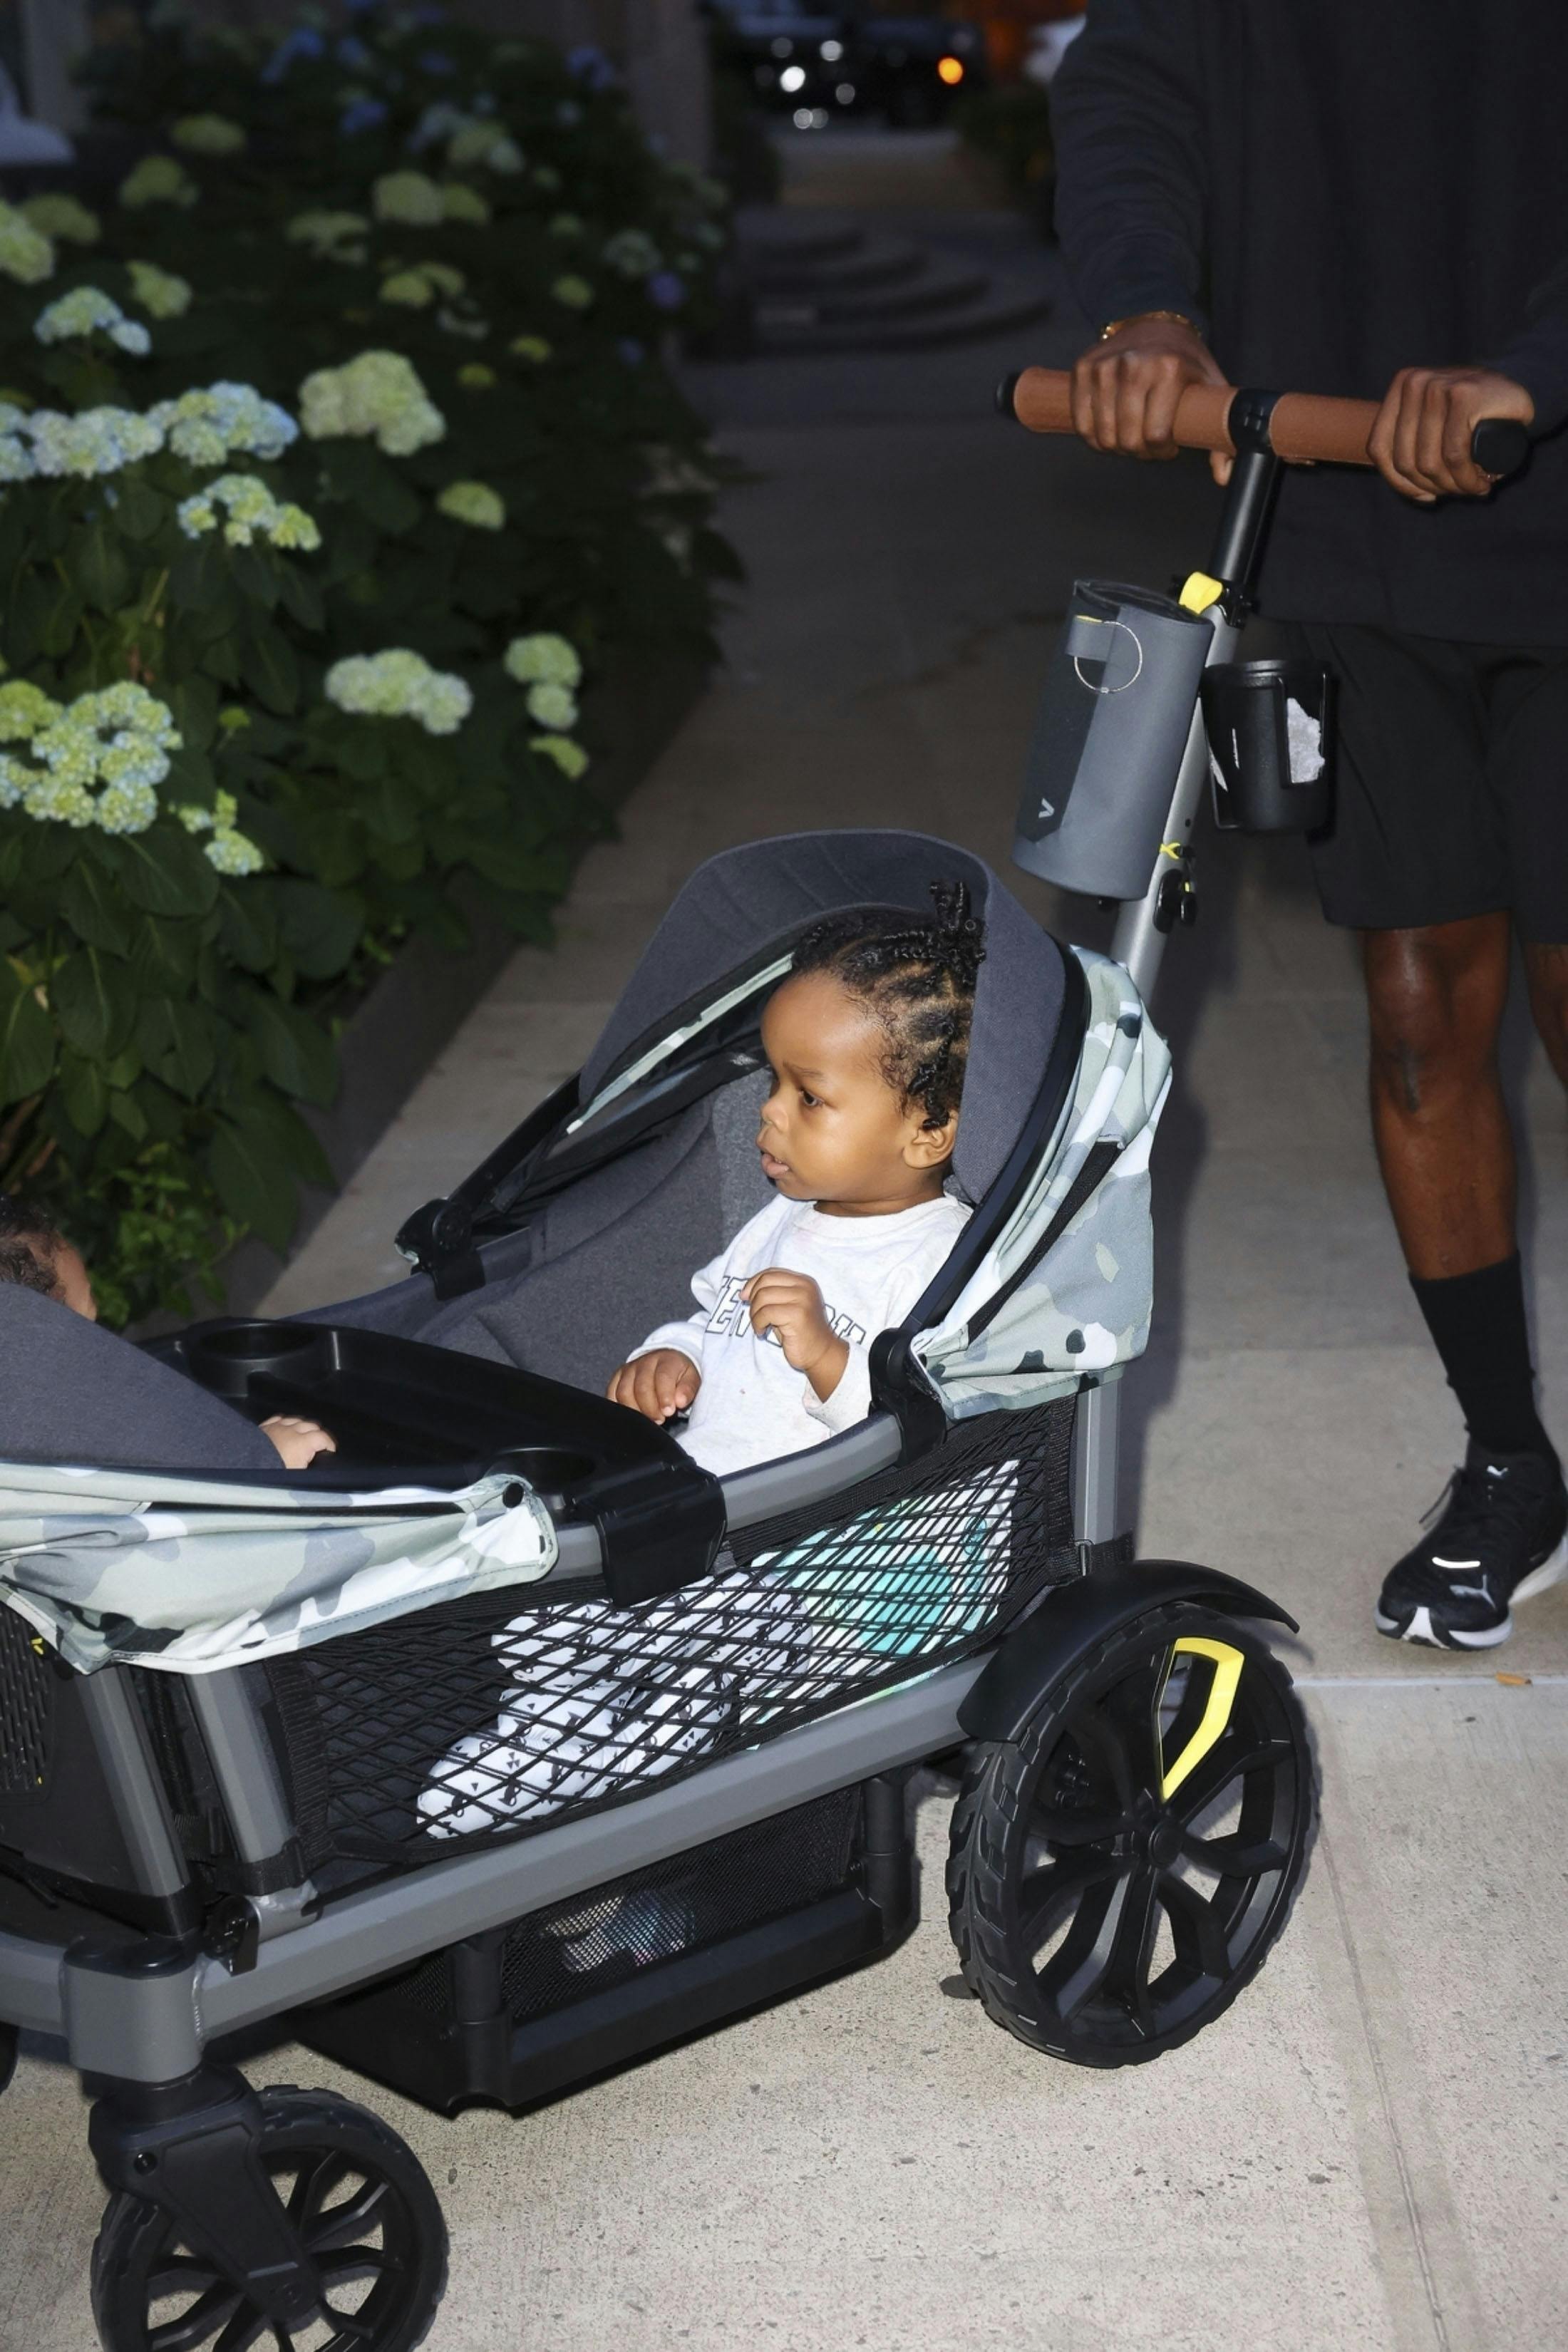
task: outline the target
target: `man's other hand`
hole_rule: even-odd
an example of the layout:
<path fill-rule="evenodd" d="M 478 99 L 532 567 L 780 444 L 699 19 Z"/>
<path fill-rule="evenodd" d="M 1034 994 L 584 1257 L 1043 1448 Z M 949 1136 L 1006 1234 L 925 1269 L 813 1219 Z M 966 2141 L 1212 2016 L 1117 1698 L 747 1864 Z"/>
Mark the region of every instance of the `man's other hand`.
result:
<path fill-rule="evenodd" d="M 1152 317 L 1132 320 L 1109 338 L 1096 341 L 1080 356 L 1072 372 L 1071 394 L 1074 429 L 1096 449 L 1130 455 L 1142 459 L 1170 459 L 1179 453 L 1173 436 L 1176 406 L 1182 392 L 1194 383 L 1221 383 L 1226 380 L 1201 337 L 1191 328 L 1176 320 Z M 1232 460 L 1218 456 L 1212 461 L 1217 480 L 1227 479 Z"/>
<path fill-rule="evenodd" d="M 1496 480 L 1475 465 L 1469 450 L 1475 425 L 1489 418 L 1513 419 L 1527 425 L 1534 420 L 1533 400 L 1521 384 L 1497 373 L 1479 368 L 1406 369 L 1395 375 L 1383 401 L 1369 442 L 1369 453 L 1386 481 L 1404 496 L 1418 503 L 1433 503 L 1440 495 L 1487 496 Z"/>

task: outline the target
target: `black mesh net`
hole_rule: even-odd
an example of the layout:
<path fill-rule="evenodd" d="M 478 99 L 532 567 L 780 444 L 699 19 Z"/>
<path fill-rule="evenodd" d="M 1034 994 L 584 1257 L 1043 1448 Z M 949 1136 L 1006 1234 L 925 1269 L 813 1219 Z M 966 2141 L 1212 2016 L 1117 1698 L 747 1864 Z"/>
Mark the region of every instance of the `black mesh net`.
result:
<path fill-rule="evenodd" d="M 1071 1399 L 1031 1412 L 998 1413 L 960 1426 L 938 1453 L 845 1491 L 826 1520 L 820 1507 L 743 1530 L 714 1574 L 673 1594 L 617 1611 L 605 1600 L 483 1595 L 327 1643 L 258 1668 L 279 1713 L 299 1825 L 311 1865 L 328 1886 L 371 1868 L 405 1869 L 641 1793 L 739 1746 L 748 1746 L 966 1652 L 989 1638 L 1046 1583 L 1074 1571 L 1068 1480 L 1074 1405 Z"/>
<path fill-rule="evenodd" d="M 46 1787 L 48 1765 L 51 1691 L 48 1663 L 41 1641 L 16 1612 L 0 1604 L 0 1795 L 34 1796 Z"/>

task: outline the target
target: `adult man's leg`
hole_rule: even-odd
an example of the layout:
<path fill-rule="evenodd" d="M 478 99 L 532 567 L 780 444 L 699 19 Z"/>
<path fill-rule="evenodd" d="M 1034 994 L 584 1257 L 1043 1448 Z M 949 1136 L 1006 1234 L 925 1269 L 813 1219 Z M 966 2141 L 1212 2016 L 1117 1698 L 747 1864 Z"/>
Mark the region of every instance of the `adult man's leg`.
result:
<path fill-rule="evenodd" d="M 1563 1573 L 1568 1507 L 1557 1457 L 1536 1409 L 1515 1224 L 1515 1153 L 1495 1051 L 1510 974 L 1511 925 L 1500 911 L 1423 929 L 1366 932 L 1364 952 L 1372 1034 L 1371 1097 L 1380 1164 L 1415 1294 L 1465 1419 L 1470 1446 L 1436 1527 L 1389 1572 L 1377 1605 L 1376 1623 L 1387 1635 L 1459 1648 L 1493 1647 L 1511 1632 L 1511 1605 Z M 1530 950 L 1532 1010 L 1559 1075 L 1568 1074 L 1568 950 Z"/>

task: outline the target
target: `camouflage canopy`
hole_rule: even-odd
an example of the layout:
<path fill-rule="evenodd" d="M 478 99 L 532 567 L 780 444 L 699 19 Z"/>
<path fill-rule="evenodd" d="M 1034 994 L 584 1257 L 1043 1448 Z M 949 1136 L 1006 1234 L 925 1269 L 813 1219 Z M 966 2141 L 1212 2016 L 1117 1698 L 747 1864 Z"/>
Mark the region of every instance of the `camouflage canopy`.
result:
<path fill-rule="evenodd" d="M 521 1482 L 496 1475 L 448 1493 L 412 1486 L 341 1495 L 121 1469 L 58 1468 L 0 1464 L 0 1595 L 75 1667 L 87 1672 L 110 1663 L 132 1663 L 185 1673 L 212 1671 L 297 1649 L 436 1601 L 544 1578 L 558 1555 L 550 1515 Z"/>

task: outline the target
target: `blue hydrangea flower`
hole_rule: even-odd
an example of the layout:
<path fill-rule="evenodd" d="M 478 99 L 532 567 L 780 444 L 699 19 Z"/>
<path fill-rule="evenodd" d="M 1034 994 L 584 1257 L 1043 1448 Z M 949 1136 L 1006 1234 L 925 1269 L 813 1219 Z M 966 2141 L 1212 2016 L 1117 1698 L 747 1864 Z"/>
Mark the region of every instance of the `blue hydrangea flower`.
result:
<path fill-rule="evenodd" d="M 616 85 L 618 78 L 615 68 L 602 50 L 594 45 L 584 44 L 574 47 L 566 54 L 565 62 L 568 72 L 593 90 L 602 90 Z"/>
<path fill-rule="evenodd" d="M 616 346 L 618 356 L 628 368 L 641 365 L 646 355 L 643 344 L 632 338 L 621 338 Z"/>
<path fill-rule="evenodd" d="M 647 281 L 646 291 L 656 307 L 665 311 L 673 311 L 682 307 L 686 299 L 686 290 L 683 281 L 674 271 L 657 272 Z"/>
<path fill-rule="evenodd" d="M 293 64 L 300 59 L 319 59 L 326 54 L 326 43 L 321 32 L 308 26 L 299 26 L 283 39 L 261 70 L 260 79 L 265 83 L 275 85 L 285 79 Z"/>
<path fill-rule="evenodd" d="M 457 71 L 456 62 L 446 53 L 437 50 L 428 50 L 419 54 L 416 62 L 420 68 L 426 73 L 436 76 L 450 76 Z"/>
<path fill-rule="evenodd" d="M 339 128 L 341 135 L 351 137 L 377 127 L 386 120 L 387 109 L 384 102 L 369 97 L 363 97 L 353 100 L 344 110 L 340 118 Z"/>

